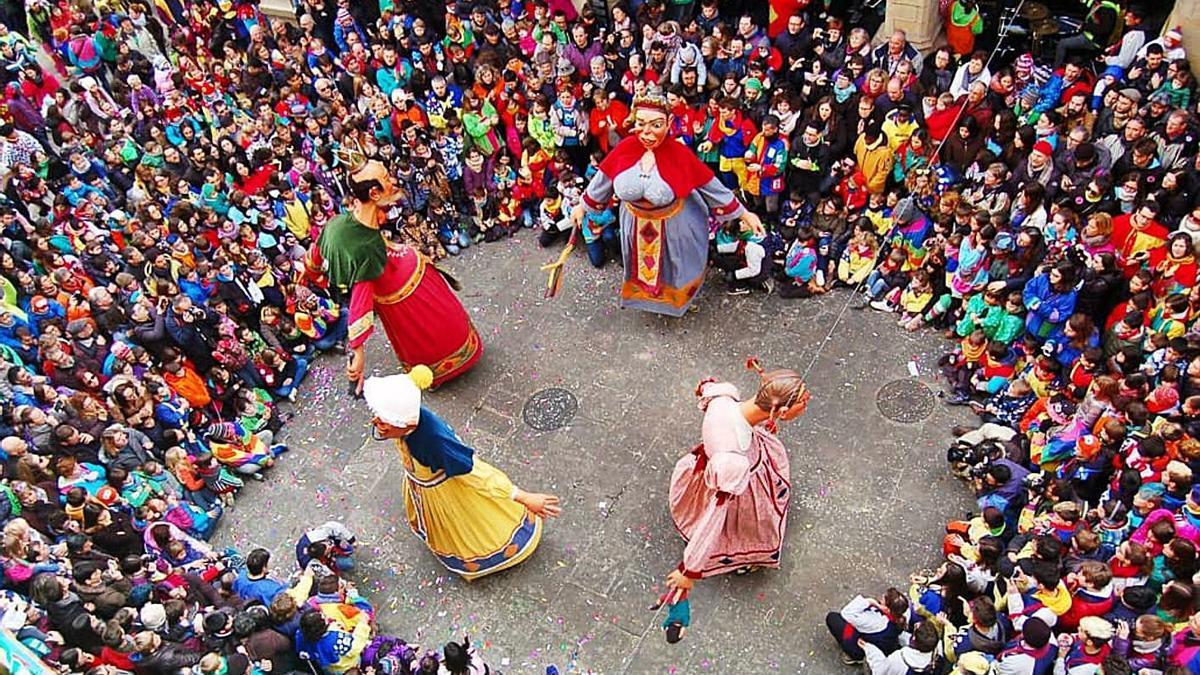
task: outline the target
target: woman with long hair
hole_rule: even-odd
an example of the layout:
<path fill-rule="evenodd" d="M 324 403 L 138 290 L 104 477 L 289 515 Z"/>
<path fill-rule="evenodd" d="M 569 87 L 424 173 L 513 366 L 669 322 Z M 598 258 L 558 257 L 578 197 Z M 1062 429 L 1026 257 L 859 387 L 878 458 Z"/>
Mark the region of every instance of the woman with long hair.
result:
<path fill-rule="evenodd" d="M 46 455 L 39 455 L 26 453 L 19 458 L 16 462 L 12 478 L 29 486 L 36 486 L 42 489 L 56 490 L 55 485 L 56 476 L 50 466 L 50 457 Z"/>
<path fill-rule="evenodd" d="M 961 118 L 940 149 L 939 158 L 943 163 L 956 169 L 962 174 L 977 158 L 985 144 L 985 140 L 980 131 L 979 124 L 975 117 L 967 115 Z"/>
<path fill-rule="evenodd" d="M 916 614 L 931 618 L 943 612 L 952 625 L 961 626 L 968 623 L 964 610 L 964 601 L 969 601 L 975 595 L 969 587 L 966 569 L 957 562 L 943 562 L 932 579 L 925 580 L 913 579 L 922 583 L 914 583 L 915 588 L 910 594 L 919 598 Z"/>
<path fill-rule="evenodd" d="M 999 144 L 1002 159 L 1007 166 L 1015 167 L 1026 161 L 1036 140 L 1036 131 L 1031 125 L 1017 126 L 1014 122 L 1011 132 L 1002 134 L 1006 141 Z M 1000 123 L 998 120 L 995 140 L 999 143 L 1001 136 Z M 1001 118 L 1008 118 L 1002 113 L 1011 113 L 1010 109 L 1006 110 L 996 117 Z M 1015 113 L 1011 119 L 1016 122 Z M 1007 120 L 1004 126 L 1007 130 Z"/>
<path fill-rule="evenodd" d="M 1048 220 L 1048 212 L 1046 208 L 1046 189 L 1041 183 L 1031 181 L 1024 186 L 1018 194 L 1013 204 L 1010 215 L 1010 222 L 1014 227 L 1031 228 L 1043 230 Z"/>
<path fill-rule="evenodd" d="M 1074 267 L 1067 263 L 1063 263 L 1037 275 L 1026 285 L 1023 295 L 1024 304 L 1029 311 L 1026 321 L 1027 330 L 1033 335 L 1043 339 L 1060 330 L 1073 313 L 1077 295 L 1075 284 L 1076 274 Z"/>
<path fill-rule="evenodd" d="M 1169 582 L 1175 580 L 1185 583 L 1190 583 L 1194 575 L 1200 568 L 1200 562 L 1197 558 L 1197 549 L 1195 544 L 1181 537 L 1175 537 L 1162 546 L 1162 552 L 1153 559 L 1153 568 L 1150 574 L 1148 584 L 1153 588 L 1161 588 Z"/>
<path fill-rule="evenodd" d="M 840 113 L 833 97 L 828 95 L 820 98 L 810 109 L 809 113 L 806 117 L 806 121 L 813 124 L 822 134 L 829 147 L 828 157 L 840 157 L 846 150 L 849 144 L 847 127 L 844 119 Z M 797 123 L 797 131 L 804 131 Z"/>
<path fill-rule="evenodd" d="M 794 96 L 790 90 L 780 88 L 772 97 L 769 113 L 776 116 L 779 120 L 778 129 L 780 134 L 785 137 L 790 137 L 795 129 L 801 113 L 797 108 Z"/>
<path fill-rule="evenodd" d="M 1118 266 L 1115 255 L 1110 251 L 1088 255 L 1076 304 L 1075 311 L 1088 315 L 1096 326 L 1104 325 L 1106 318 L 1119 301 L 1122 290 L 1126 286 L 1124 277 Z"/>
<path fill-rule="evenodd" d="M 1178 231 L 1168 239 L 1165 258 L 1154 268 L 1155 280 L 1151 288 L 1158 298 L 1178 293 L 1188 293 L 1197 283 L 1197 264 L 1190 235 Z"/>
<path fill-rule="evenodd" d="M 934 149 L 926 131 L 922 129 L 918 129 L 896 149 L 893 167 L 893 180 L 897 183 L 905 182 L 905 177 L 929 166 Z"/>

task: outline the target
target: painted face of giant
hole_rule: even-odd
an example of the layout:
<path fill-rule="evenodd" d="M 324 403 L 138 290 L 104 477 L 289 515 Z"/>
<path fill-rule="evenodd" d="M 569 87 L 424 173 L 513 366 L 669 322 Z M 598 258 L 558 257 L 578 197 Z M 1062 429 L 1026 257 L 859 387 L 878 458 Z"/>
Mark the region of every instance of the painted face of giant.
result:
<path fill-rule="evenodd" d="M 648 150 L 656 148 L 666 139 L 669 129 L 669 123 L 668 116 L 661 111 L 649 108 L 638 108 L 635 113 L 634 131 L 640 141 Z"/>
<path fill-rule="evenodd" d="M 379 196 L 375 201 L 378 206 L 389 206 L 395 203 L 401 196 L 389 172 L 381 162 L 371 160 L 354 176 L 357 181 L 368 181 L 373 179 L 379 182 Z"/>

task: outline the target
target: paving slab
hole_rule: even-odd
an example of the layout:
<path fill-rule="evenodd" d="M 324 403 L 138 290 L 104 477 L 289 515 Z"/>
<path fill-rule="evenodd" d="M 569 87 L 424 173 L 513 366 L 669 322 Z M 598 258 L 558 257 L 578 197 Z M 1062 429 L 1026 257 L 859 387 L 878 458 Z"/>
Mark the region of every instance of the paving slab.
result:
<path fill-rule="evenodd" d="M 966 489 L 946 473 L 943 453 L 951 424 L 964 421 L 961 410 L 901 398 L 886 410 L 911 422 L 895 422 L 883 416 L 875 398 L 883 385 L 912 377 L 937 392 L 935 359 L 948 345 L 932 332 L 909 334 L 880 312 L 848 310 L 846 290 L 807 300 L 725 295 L 720 281 L 710 278 L 695 312 L 678 319 L 621 310 L 614 303 L 620 267 L 592 270 L 582 258 L 572 260 L 561 297 L 543 300 L 544 276 L 537 268 L 555 254 L 538 249 L 530 234 L 471 249 L 444 264 L 465 285 L 461 297 L 485 341 L 484 359 L 472 372 L 430 393 L 426 401 L 486 458 L 524 488 L 558 493 L 564 500 L 565 514 L 550 524 L 535 556 L 515 569 L 468 584 L 442 569 L 406 527 L 401 490 L 402 470 L 392 445 L 370 440 L 366 405 L 345 396 L 342 358 L 321 358 L 310 372 L 283 437 L 292 448 L 263 484 L 249 484 L 217 532 L 217 543 L 271 548 L 280 567 L 290 567 L 293 544 L 305 527 L 334 518 L 348 523 L 363 544 L 355 580 L 379 610 L 380 628 L 432 648 L 469 633 L 492 668 L 507 673 L 542 673 L 551 662 L 563 673 L 848 673 L 824 627 L 824 615 L 858 592 L 876 593 L 935 561 L 943 524 L 972 507 Z M 793 497 L 781 569 L 704 581 L 693 594 L 693 625 L 682 644 L 667 645 L 658 626 L 663 616 L 647 610 L 683 549 L 666 510 L 672 464 L 698 442 L 701 417 L 693 393 L 697 381 L 709 375 L 729 379 L 751 394 L 755 379 L 743 366 L 750 355 L 769 365 L 806 371 L 813 398 L 806 415 L 780 430 L 792 463 Z M 579 408 L 565 426 L 552 430 L 531 429 L 523 415 L 527 399 L 546 388 L 563 388 L 575 397 Z M 381 336 L 369 343 L 368 370 L 395 373 L 399 367 Z"/>

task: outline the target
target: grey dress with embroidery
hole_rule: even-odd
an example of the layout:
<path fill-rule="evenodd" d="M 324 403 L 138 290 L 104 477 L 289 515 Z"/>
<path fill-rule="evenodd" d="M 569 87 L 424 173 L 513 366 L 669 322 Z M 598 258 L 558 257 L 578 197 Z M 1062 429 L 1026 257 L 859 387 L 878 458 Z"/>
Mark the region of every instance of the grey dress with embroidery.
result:
<path fill-rule="evenodd" d="M 662 288 L 655 298 L 636 285 L 637 266 L 633 256 L 636 218 L 630 210 L 623 207 L 619 209 L 620 238 L 625 270 L 625 280 L 619 298 L 619 306 L 675 316 L 685 314 L 697 294 L 707 267 L 710 218 L 722 222 L 740 218 L 745 210 L 731 190 L 714 177 L 684 197 L 682 208 L 664 222 L 660 277 Z M 661 178 L 656 165 L 646 172 L 637 163 L 611 180 L 602 172 L 597 172 L 587 187 L 587 196 L 594 203 L 607 204 L 614 195 L 622 202 L 636 202 L 656 208 L 664 208 L 672 204 L 676 198 L 668 184 Z"/>

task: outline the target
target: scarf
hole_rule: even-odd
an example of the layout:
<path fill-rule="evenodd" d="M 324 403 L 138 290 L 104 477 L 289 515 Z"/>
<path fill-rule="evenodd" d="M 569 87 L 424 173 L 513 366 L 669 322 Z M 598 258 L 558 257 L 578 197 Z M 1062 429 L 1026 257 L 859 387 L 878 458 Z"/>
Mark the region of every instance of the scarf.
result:
<path fill-rule="evenodd" d="M 1168 254 L 1168 258 L 1160 264 L 1160 271 L 1173 273 L 1178 270 L 1181 266 L 1193 264 L 1196 262 L 1195 258 L 1192 254 L 1187 254 L 1182 257 L 1178 257 Z"/>
<path fill-rule="evenodd" d="M 843 88 L 834 85 L 833 90 L 835 99 L 839 104 L 847 102 L 851 96 L 857 91 L 852 83 Z"/>
<path fill-rule="evenodd" d="M 1152 640 L 1141 640 L 1135 639 L 1131 640 L 1130 646 L 1135 655 L 1151 655 L 1155 654 L 1162 648 L 1163 642 L 1162 638 Z"/>
<path fill-rule="evenodd" d="M 713 178 L 713 173 L 688 147 L 668 138 L 651 150 L 656 158 L 656 168 L 661 178 L 671 188 L 673 195 L 680 200 Z M 599 170 L 611 180 L 624 171 L 637 166 L 646 150 L 639 139 L 633 135 L 623 139 L 605 158 L 599 165 Z"/>

